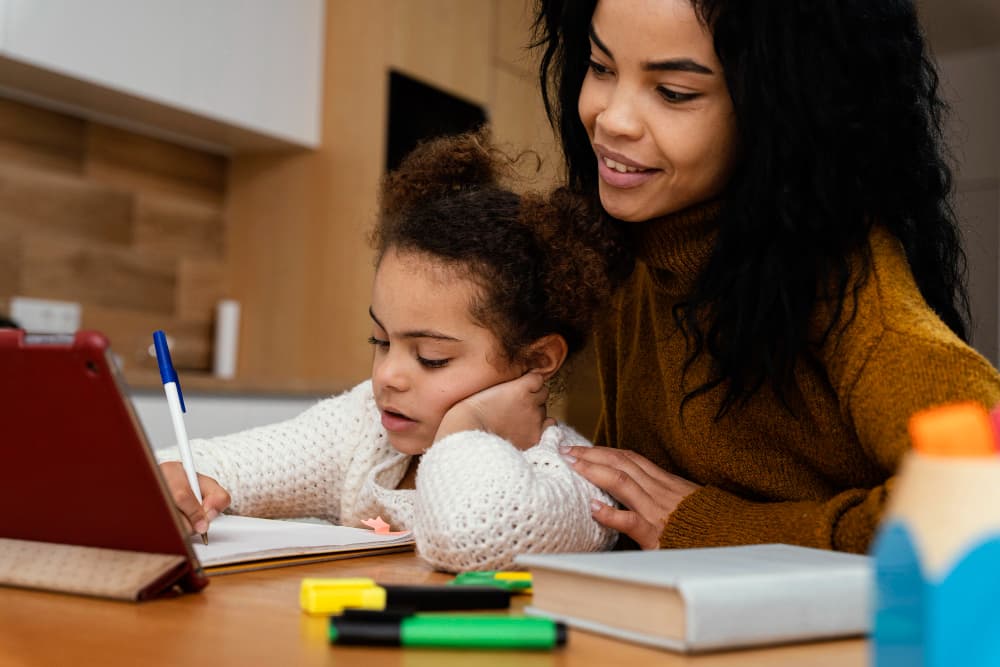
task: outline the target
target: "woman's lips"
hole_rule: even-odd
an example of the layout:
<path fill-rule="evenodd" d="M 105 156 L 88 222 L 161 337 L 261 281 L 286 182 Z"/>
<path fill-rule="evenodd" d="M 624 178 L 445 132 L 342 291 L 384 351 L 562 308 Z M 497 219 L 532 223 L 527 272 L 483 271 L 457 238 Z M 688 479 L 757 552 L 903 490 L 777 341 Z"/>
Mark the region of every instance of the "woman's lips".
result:
<path fill-rule="evenodd" d="M 594 144 L 594 150 L 597 157 L 599 175 L 602 180 L 613 187 L 626 189 L 636 187 L 643 184 L 652 178 L 660 170 L 643 165 L 619 153 L 612 151 L 600 144 Z"/>
<path fill-rule="evenodd" d="M 388 410 L 381 410 L 381 423 L 386 430 L 392 432 L 399 432 L 404 431 L 415 426 L 417 422 L 399 413 Z"/>

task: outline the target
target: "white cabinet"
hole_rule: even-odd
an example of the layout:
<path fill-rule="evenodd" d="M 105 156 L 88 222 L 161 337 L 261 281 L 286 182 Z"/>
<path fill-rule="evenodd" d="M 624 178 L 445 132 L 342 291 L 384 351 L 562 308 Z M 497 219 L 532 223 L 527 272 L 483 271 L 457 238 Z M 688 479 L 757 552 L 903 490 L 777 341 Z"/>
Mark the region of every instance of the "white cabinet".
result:
<path fill-rule="evenodd" d="M 295 146 L 314 147 L 320 144 L 324 18 L 324 0 L 0 0 L 0 94 L 24 97 L 79 111 L 96 118 L 110 119 L 234 151 Z"/>

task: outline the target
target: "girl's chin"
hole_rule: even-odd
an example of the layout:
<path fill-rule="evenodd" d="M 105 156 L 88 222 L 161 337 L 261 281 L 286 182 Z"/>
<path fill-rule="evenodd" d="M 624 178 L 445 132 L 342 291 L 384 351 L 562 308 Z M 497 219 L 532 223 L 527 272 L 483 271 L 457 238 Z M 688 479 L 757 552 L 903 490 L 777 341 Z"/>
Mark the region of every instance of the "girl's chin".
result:
<path fill-rule="evenodd" d="M 388 438 L 389 444 L 398 452 L 410 456 L 418 456 L 422 454 L 429 448 L 432 443 L 423 441 L 424 440 L 410 437 L 400 437 L 393 434 L 389 434 Z"/>

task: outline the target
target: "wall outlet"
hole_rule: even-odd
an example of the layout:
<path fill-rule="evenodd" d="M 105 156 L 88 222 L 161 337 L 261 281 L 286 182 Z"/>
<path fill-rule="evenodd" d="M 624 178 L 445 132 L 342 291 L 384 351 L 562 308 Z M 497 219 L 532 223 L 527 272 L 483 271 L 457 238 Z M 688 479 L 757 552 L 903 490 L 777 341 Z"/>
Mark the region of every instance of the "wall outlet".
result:
<path fill-rule="evenodd" d="M 74 334 L 80 327 L 82 309 L 79 303 L 19 297 L 13 297 L 10 301 L 10 317 L 22 328 L 29 332 L 35 333 Z"/>

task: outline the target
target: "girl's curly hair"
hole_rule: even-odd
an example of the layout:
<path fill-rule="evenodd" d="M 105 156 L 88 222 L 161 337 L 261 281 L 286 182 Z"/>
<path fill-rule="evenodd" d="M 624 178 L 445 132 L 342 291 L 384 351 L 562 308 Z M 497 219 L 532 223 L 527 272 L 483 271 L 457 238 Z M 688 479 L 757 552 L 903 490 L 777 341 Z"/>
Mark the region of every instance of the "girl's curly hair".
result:
<path fill-rule="evenodd" d="M 783 400 L 792 386 L 796 359 L 827 340 L 840 316 L 854 317 L 850 298 L 871 272 L 866 240 L 873 224 L 883 225 L 901 241 L 918 287 L 927 303 L 958 336 L 967 340 L 968 300 L 965 284 L 965 257 L 949 198 L 952 182 L 942 137 L 943 103 L 938 92 L 938 75 L 926 48 L 913 2 L 906 0 L 822 0 L 782 3 L 753 0 L 689 0 L 698 16 L 710 29 L 735 110 L 740 141 L 740 159 L 723 198 L 717 247 L 695 290 L 674 314 L 693 347 L 688 363 L 707 353 L 714 364 L 715 378 L 688 394 L 688 400 L 721 385 L 726 388 L 719 415 L 769 383 Z M 589 29 L 597 0 L 537 0 L 534 45 L 542 49 L 539 73 L 546 109 L 562 143 L 570 190 L 596 198 L 598 185 L 594 154 L 576 108 L 590 56 Z M 809 340 L 809 321 L 820 299 L 831 299 L 835 312 L 820 340 Z"/>
<path fill-rule="evenodd" d="M 605 307 L 613 287 L 631 269 L 621 267 L 629 258 L 618 227 L 604 224 L 582 199 L 560 189 L 547 196 L 535 193 L 518 194 L 501 183 L 516 177 L 512 166 L 517 161 L 491 145 L 487 129 L 440 138 L 420 144 L 382 183 L 378 218 L 371 236 L 377 265 L 388 250 L 422 253 L 472 279 L 480 288 L 479 298 L 469 307 L 472 318 L 495 333 L 508 361 L 523 361 L 529 344 L 553 332 L 565 338 L 570 356 L 583 347 L 597 315 Z"/>

